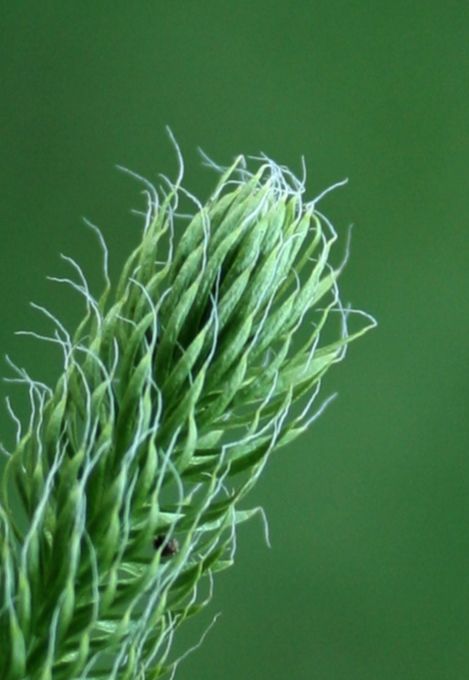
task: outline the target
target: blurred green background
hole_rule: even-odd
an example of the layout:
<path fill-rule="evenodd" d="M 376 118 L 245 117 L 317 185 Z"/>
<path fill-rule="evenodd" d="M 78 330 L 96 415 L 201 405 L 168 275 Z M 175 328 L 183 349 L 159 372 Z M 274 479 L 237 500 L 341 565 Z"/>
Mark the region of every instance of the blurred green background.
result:
<path fill-rule="evenodd" d="M 214 0 L 177 2 L 5 2 L 1 3 L 0 215 L 2 316 L 0 350 L 45 378 L 56 375 L 59 354 L 12 333 L 21 328 L 47 329 L 47 324 L 28 307 L 29 300 L 45 304 L 73 325 L 78 313 L 73 295 L 45 280 L 45 274 L 65 274 L 57 253 L 74 254 L 98 287 L 99 269 L 96 242 L 79 220 L 83 214 L 101 226 L 110 246 L 114 275 L 139 235 L 140 221 L 128 211 L 143 204 L 139 186 L 113 168 L 119 162 L 156 181 L 160 171 L 174 176 L 177 164 L 163 127 L 169 123 L 182 147 L 187 162 L 186 185 L 197 194 L 206 195 L 215 177 L 200 168 L 197 145 L 224 164 L 237 154 L 264 152 L 299 171 L 301 154 L 307 156 L 309 196 L 347 175 L 350 185 L 327 197 L 322 205 L 344 238 L 348 224 L 354 223 L 351 260 L 341 282 L 346 300 L 377 315 L 380 328 L 352 347 L 345 363 L 332 370 L 324 395 L 339 390 L 339 398 L 297 444 L 276 454 L 251 501 L 264 504 L 270 520 L 272 551 L 265 547 L 260 522 L 241 528 L 237 567 L 217 578 L 214 602 L 209 612 L 180 632 L 179 649 L 195 641 L 217 610 L 223 613 L 202 647 L 182 665 L 177 680 L 245 680 L 461 680 L 469 678 L 469 429 L 466 415 L 468 399 L 468 185 L 467 181 L 469 80 L 465 2 L 275 2 Z M 2 409 L 1 440 L 11 443 L 12 429 Z M 0 397 L 10 392 L 22 411 L 18 389 L 2 384 Z"/>

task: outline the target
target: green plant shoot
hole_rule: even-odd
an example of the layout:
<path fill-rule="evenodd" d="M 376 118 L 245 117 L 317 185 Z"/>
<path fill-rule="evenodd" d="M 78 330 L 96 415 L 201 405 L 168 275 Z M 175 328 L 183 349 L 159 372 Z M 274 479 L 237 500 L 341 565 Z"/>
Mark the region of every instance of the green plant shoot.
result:
<path fill-rule="evenodd" d="M 342 266 L 331 266 L 331 250 L 338 236 L 314 201 L 306 202 L 304 182 L 268 158 L 252 159 L 253 171 L 242 155 L 228 168 L 217 168 L 219 182 L 204 205 L 182 187 L 182 158 L 180 172 L 175 182 L 164 179 L 158 190 L 145 181 L 147 204 L 142 240 L 126 262 L 117 285 L 111 286 L 107 267 L 108 253 L 100 232 L 96 230 L 103 250 L 105 287 L 100 297 L 95 299 L 79 266 L 67 257 L 75 276 L 64 280 L 83 296 L 87 313 L 73 334 L 45 309 L 52 328 L 49 340 L 60 346 L 64 365 L 58 383 L 51 387 L 35 380 L 11 362 L 16 380 L 27 385 L 31 405 L 29 422 L 18 428 L 16 444 L 5 455 L 7 459 L 1 485 L 0 530 L 0 680 L 153 680 L 174 675 L 179 661 L 170 655 L 175 629 L 210 602 L 214 574 L 233 564 L 237 526 L 263 510 L 245 507 L 245 500 L 274 450 L 286 445 L 305 431 L 327 402 L 317 405 L 321 382 L 330 367 L 343 359 L 348 344 L 376 324 L 369 315 L 343 307 L 337 282 Z M 194 205 L 191 217 L 178 213 L 182 202 Z M 357 331 L 348 330 L 352 315 L 364 320 Z"/>

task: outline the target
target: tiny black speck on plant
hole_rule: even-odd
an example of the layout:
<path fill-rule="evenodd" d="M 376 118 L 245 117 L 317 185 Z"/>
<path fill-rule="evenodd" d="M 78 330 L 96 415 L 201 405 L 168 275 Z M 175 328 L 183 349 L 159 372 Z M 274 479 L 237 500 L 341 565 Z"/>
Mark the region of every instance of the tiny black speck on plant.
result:
<path fill-rule="evenodd" d="M 174 538 L 167 540 L 167 537 L 162 534 L 155 537 L 153 541 L 153 545 L 155 550 L 159 550 L 162 546 L 162 551 L 161 553 L 163 557 L 170 557 L 175 555 L 179 550 L 179 542 Z"/>

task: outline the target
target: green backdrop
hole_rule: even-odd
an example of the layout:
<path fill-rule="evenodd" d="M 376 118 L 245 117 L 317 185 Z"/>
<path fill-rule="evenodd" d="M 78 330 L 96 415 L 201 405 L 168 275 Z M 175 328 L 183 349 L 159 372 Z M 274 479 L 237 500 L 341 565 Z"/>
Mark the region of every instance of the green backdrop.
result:
<path fill-rule="evenodd" d="M 163 127 L 170 124 L 187 160 L 186 184 L 196 193 L 205 195 L 214 178 L 199 166 L 196 149 L 199 145 L 221 163 L 237 154 L 263 151 L 300 171 L 300 155 L 307 156 L 309 195 L 348 175 L 349 185 L 324 199 L 323 207 L 344 237 L 349 223 L 354 223 L 352 256 L 342 280 L 345 299 L 376 314 L 380 327 L 351 348 L 347 360 L 326 379 L 325 395 L 337 390 L 340 396 L 298 444 L 277 453 L 251 500 L 263 504 L 270 519 L 272 551 L 265 547 L 260 523 L 241 528 L 237 567 L 216 579 L 215 601 L 203 619 L 189 624 L 178 640 L 180 649 L 195 641 L 217 611 L 223 612 L 204 644 L 181 668 L 177 679 L 322 680 L 463 680 L 469 677 L 468 390 L 468 256 L 467 109 L 469 102 L 468 34 L 463 2 L 343 1 L 294 2 L 252 1 L 38 2 L 3 0 L 1 4 L 0 212 L 2 316 L 0 350 L 52 380 L 61 360 L 52 350 L 12 334 L 19 328 L 46 330 L 47 326 L 28 306 L 29 299 L 49 306 L 71 324 L 78 319 L 74 296 L 46 281 L 44 275 L 65 273 L 58 252 L 76 255 L 95 284 L 99 282 L 96 243 L 79 221 L 84 214 L 102 227 L 110 246 L 114 274 L 139 236 L 139 220 L 128 211 L 143 204 L 137 185 L 112 167 L 120 162 L 156 181 L 159 171 L 175 175 L 176 161 Z M 13 431 L 2 409 L 1 440 L 11 442 Z M 21 399 L 15 386 L 0 386 L 1 398 L 9 392 L 21 413 Z"/>

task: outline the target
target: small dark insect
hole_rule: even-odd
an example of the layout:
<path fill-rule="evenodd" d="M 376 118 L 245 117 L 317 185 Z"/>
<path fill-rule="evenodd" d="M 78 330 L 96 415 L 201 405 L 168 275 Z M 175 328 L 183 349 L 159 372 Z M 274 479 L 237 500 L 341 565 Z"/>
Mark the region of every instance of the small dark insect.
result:
<path fill-rule="evenodd" d="M 161 554 L 164 557 L 170 557 L 175 555 L 179 550 L 179 543 L 177 539 L 173 538 L 168 541 L 165 535 L 162 534 L 155 537 L 153 541 L 153 547 L 157 550 L 163 547 Z"/>

